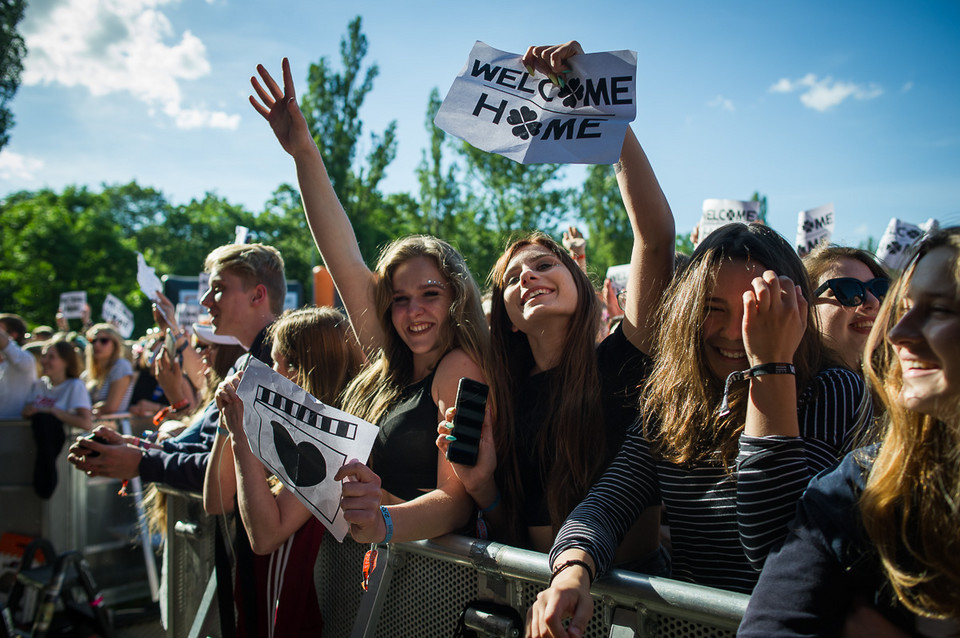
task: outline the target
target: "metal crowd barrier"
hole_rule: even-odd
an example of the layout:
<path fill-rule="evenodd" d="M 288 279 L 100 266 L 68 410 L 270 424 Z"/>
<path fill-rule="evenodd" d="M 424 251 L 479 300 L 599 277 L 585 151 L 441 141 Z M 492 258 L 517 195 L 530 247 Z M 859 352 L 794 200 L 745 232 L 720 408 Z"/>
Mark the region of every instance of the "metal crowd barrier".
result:
<path fill-rule="evenodd" d="M 453 635 L 460 614 L 468 603 L 477 599 L 493 600 L 513 607 L 522 617 L 550 578 L 546 555 L 491 542 L 452 535 L 433 540 L 380 546 L 376 570 L 365 595 L 361 587 L 363 553 L 369 548 L 346 539 L 341 545 L 329 536 L 322 541 L 314 572 L 326 638 L 364 638 L 408 636 L 440 637 Z M 617 570 L 593 585 L 594 614 L 585 634 L 586 638 L 615 637 L 733 637 L 749 597 L 745 595 Z M 198 497 L 168 490 L 167 556 L 163 562 L 167 580 L 166 616 L 168 636 L 216 636 L 218 631 L 213 563 L 214 518 L 203 514 Z M 486 635 L 509 635 L 492 631 Z"/>

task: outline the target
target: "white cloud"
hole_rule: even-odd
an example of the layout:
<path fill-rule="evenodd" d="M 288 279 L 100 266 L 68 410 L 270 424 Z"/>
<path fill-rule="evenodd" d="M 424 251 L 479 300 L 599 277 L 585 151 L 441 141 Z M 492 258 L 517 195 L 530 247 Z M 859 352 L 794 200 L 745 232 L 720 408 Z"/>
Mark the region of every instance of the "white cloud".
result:
<path fill-rule="evenodd" d="M 69 87 L 82 86 L 98 97 L 125 91 L 152 108 L 157 107 L 182 128 L 206 127 L 236 129 L 239 123 L 239 116 L 205 109 L 184 108 L 181 83 L 205 77 L 211 71 L 203 42 L 187 30 L 177 37 L 170 22 L 160 9 L 178 0 L 54 0 L 29 5 L 22 29 L 28 50 L 23 77 L 24 85 L 58 84 Z"/>
<path fill-rule="evenodd" d="M 901 92 L 905 93 L 910 91 L 913 87 L 913 83 L 912 81 L 908 81 L 902 86 L 901 91 Z"/>
<path fill-rule="evenodd" d="M 829 76 L 820 79 L 815 74 L 809 73 L 801 78 L 794 81 L 783 77 L 769 88 L 769 92 L 782 93 L 801 92 L 800 99 L 802 104 L 807 107 L 822 112 L 838 105 L 850 97 L 860 100 L 874 99 L 884 93 L 881 87 L 873 83 L 866 85 L 834 80 Z"/>
<path fill-rule="evenodd" d="M 11 180 L 32 180 L 36 178 L 36 172 L 43 168 L 44 164 L 42 160 L 14 153 L 5 149 L 0 152 L 0 179 Z"/>
<path fill-rule="evenodd" d="M 735 110 L 734 104 L 731 100 L 726 98 L 721 95 L 717 95 L 716 97 L 707 103 L 707 106 L 721 108 L 731 112 Z"/>

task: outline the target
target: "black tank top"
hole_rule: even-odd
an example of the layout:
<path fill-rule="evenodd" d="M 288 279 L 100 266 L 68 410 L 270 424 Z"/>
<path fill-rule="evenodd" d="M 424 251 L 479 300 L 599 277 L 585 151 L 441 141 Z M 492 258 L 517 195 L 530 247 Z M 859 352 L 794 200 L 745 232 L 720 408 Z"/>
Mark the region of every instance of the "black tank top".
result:
<path fill-rule="evenodd" d="M 437 428 L 440 418 L 438 407 L 432 398 L 431 390 L 435 372 L 431 372 L 426 378 L 405 388 L 400 400 L 379 422 L 380 430 L 371 453 L 371 468 L 381 477 L 381 488 L 404 500 L 411 500 L 421 495 L 424 490 L 436 489 L 438 448 L 436 446 Z"/>

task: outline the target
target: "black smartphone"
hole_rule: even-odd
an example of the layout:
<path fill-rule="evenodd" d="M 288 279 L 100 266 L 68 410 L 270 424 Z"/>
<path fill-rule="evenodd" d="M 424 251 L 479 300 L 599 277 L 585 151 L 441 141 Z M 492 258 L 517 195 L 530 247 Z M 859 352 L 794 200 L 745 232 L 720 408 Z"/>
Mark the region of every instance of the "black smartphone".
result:
<path fill-rule="evenodd" d="M 79 442 L 81 446 L 88 450 L 85 456 L 92 457 L 100 456 L 100 453 L 91 449 L 84 445 L 82 440 L 91 440 L 101 444 L 109 444 L 109 441 L 95 434 L 95 433 L 91 431 L 79 436 L 78 439 L 82 439 Z"/>
<path fill-rule="evenodd" d="M 488 386 L 477 381 L 464 377 L 459 382 L 455 406 L 456 412 L 453 421 L 453 428 L 451 434 L 456 437 L 456 441 L 451 441 L 445 457 L 451 462 L 469 466 L 476 466 L 486 402 L 489 390 Z"/>

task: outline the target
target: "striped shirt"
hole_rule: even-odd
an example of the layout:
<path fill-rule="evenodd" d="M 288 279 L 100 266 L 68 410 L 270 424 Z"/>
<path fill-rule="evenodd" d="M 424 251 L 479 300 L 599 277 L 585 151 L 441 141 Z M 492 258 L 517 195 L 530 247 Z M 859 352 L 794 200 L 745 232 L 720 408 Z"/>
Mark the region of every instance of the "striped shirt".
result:
<path fill-rule="evenodd" d="M 596 560 L 599 574 L 608 570 L 621 539 L 645 507 L 662 499 L 669 517 L 672 543 L 673 578 L 750 594 L 768 552 L 784 539 L 797 502 L 809 480 L 819 471 L 836 465 L 851 448 L 860 423 L 868 423 L 870 406 L 865 400 L 863 379 L 847 369 L 831 368 L 818 373 L 798 399 L 798 417 L 801 436 L 740 437 L 740 449 L 734 474 L 725 473 L 722 463 L 702 462 L 684 467 L 654 458 L 639 422 L 633 425 L 616 459 L 562 526 L 551 551 L 551 564 L 566 549 L 577 548 L 588 552 Z"/>

